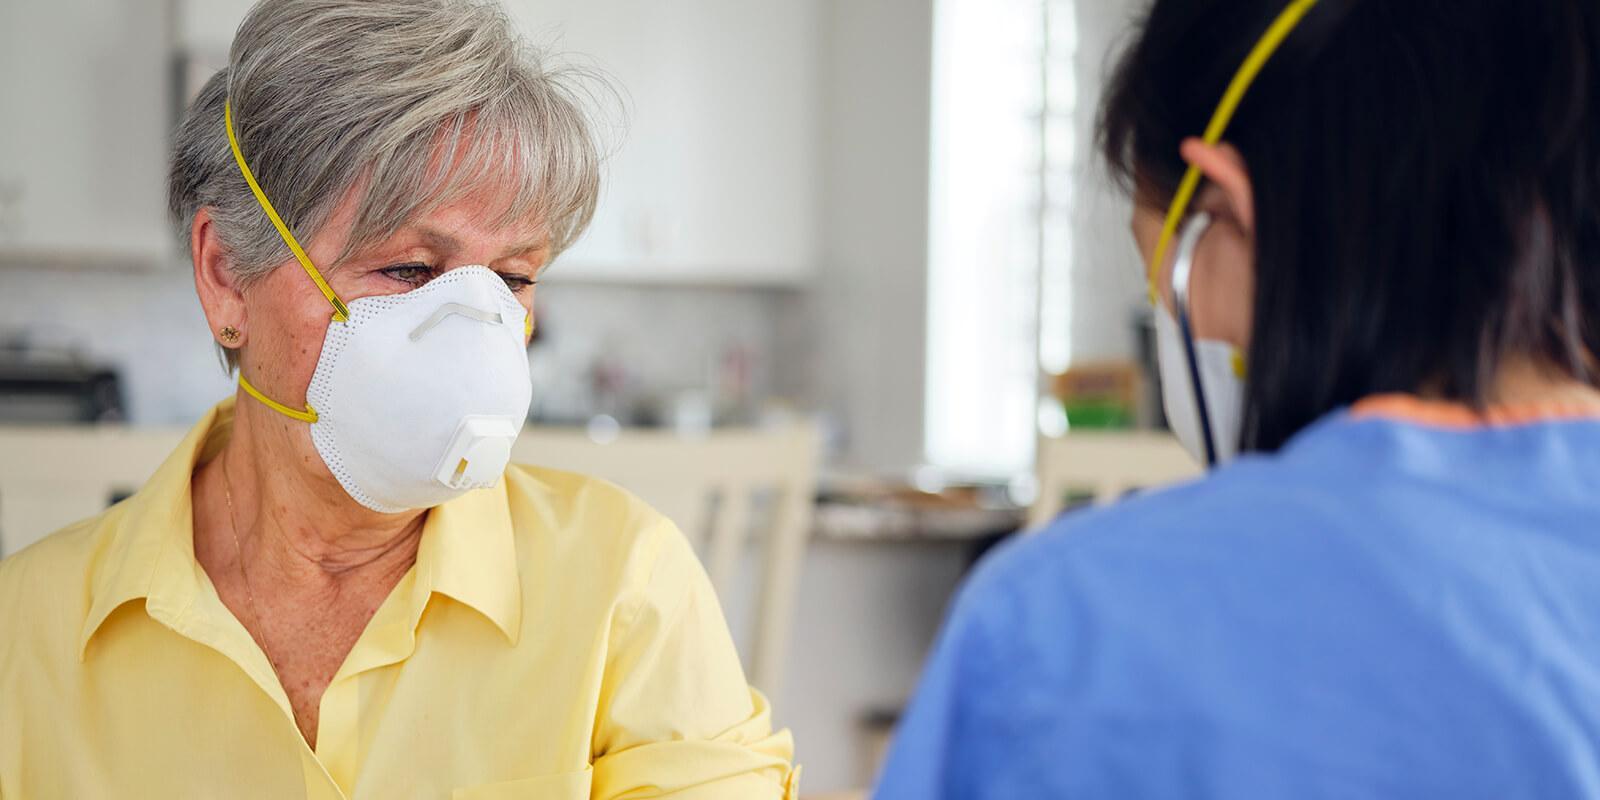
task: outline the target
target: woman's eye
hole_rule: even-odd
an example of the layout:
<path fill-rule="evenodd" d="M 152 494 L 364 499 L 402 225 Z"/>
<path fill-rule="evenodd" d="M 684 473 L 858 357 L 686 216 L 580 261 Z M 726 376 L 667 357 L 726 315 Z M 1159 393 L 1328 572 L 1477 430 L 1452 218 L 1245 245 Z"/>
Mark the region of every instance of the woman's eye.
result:
<path fill-rule="evenodd" d="M 523 275 L 507 273 L 498 273 L 505 282 L 508 288 L 515 294 L 519 294 L 533 286 L 537 285 L 538 281 Z"/>
<path fill-rule="evenodd" d="M 414 263 L 396 265 L 379 270 L 386 276 L 414 287 L 427 283 L 434 275 L 433 269 L 425 264 Z"/>

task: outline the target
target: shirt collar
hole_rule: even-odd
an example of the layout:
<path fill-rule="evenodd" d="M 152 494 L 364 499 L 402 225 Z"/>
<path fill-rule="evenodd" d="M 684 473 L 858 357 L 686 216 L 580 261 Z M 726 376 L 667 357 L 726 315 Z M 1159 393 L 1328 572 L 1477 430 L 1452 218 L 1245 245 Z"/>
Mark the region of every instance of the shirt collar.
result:
<path fill-rule="evenodd" d="M 161 586 L 155 585 L 158 574 L 168 579 L 182 574 L 170 569 L 157 569 L 175 555 L 167 552 L 172 545 L 186 551 L 193 562 L 190 483 L 195 465 L 207 449 L 208 441 L 224 415 L 232 417 L 226 403 L 210 410 L 193 428 L 139 491 L 108 513 L 103 524 L 111 526 L 107 545 L 94 556 L 89 566 L 90 606 L 80 636 L 80 660 L 94 634 L 117 607 L 135 600 L 188 592 L 184 585 L 164 580 Z M 211 440 L 212 448 L 221 444 Z"/>
<path fill-rule="evenodd" d="M 503 477 L 500 485 L 494 488 L 473 491 L 431 510 L 426 521 L 418 555 L 419 572 L 426 569 L 425 581 L 432 589 L 474 609 L 494 623 L 513 646 L 519 639 L 522 609 L 521 588 L 508 488 Z"/>
<path fill-rule="evenodd" d="M 113 526 L 105 546 L 93 558 L 89 567 L 90 605 L 80 636 L 79 657 L 84 657 L 89 641 L 116 609 L 129 602 L 145 598 L 148 610 L 182 614 L 209 580 L 194 557 L 191 482 L 195 467 L 217 453 L 231 432 L 234 400 L 229 398 L 206 413 L 140 490 L 106 515 L 103 525 Z M 415 568 L 426 595 L 436 591 L 472 608 L 490 620 L 514 646 L 519 637 L 521 618 L 521 590 L 507 488 L 503 481 L 499 487 L 471 492 L 431 510 L 425 523 Z"/>

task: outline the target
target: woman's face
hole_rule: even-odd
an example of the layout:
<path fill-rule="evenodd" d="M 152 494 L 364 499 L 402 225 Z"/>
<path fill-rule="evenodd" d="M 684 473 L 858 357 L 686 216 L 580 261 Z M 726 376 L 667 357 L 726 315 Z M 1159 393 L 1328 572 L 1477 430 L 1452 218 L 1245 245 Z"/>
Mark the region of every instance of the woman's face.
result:
<path fill-rule="evenodd" d="M 334 211 L 320 233 L 302 245 L 336 294 L 347 303 L 363 297 L 409 292 L 450 269 L 483 264 L 503 277 L 515 297 L 532 315 L 536 278 L 548 259 L 548 238 L 538 224 L 510 228 L 492 227 L 484 222 L 499 216 L 501 198 L 490 193 L 441 207 L 409 223 L 385 241 L 360 249 L 336 263 L 348 240 L 355 213 L 354 191 Z M 317 365 L 332 314 L 332 307 L 292 256 L 242 292 L 247 337 L 241 355 L 241 369 L 256 387 L 274 399 L 299 408 Z M 309 437 L 309 427 L 268 412 L 266 419 L 304 429 L 289 436 L 302 462 L 326 473 Z"/>

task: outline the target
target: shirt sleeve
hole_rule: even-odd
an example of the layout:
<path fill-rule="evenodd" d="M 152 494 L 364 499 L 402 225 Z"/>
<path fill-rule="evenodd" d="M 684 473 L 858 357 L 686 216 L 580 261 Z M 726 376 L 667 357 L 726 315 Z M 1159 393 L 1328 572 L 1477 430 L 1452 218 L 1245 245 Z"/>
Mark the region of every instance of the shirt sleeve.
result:
<path fill-rule="evenodd" d="M 795 800 L 798 771 L 792 767 L 793 742 L 788 731 L 773 732 L 767 699 L 748 686 L 712 586 L 686 540 L 669 522 L 661 521 L 641 539 L 637 589 L 619 603 L 612 629 L 594 739 L 594 798 L 673 798 L 677 800 Z"/>

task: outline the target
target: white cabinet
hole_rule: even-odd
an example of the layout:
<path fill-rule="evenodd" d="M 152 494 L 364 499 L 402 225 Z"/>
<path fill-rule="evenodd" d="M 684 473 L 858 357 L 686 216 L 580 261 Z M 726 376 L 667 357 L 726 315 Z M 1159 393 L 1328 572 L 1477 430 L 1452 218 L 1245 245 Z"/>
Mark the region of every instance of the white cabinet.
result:
<path fill-rule="evenodd" d="M 522 31 L 557 62 L 605 73 L 621 94 L 620 105 L 601 95 L 602 135 L 609 154 L 601 205 L 589 234 L 561 261 L 556 278 L 707 283 L 796 284 L 811 278 L 817 251 L 818 77 L 820 0 L 504 0 Z M 251 4 L 248 0 L 0 0 L 0 262 L 26 251 L 118 254 L 143 259 L 174 252 L 164 215 L 164 180 L 175 73 L 222 66 L 235 28 Z"/>
<path fill-rule="evenodd" d="M 597 69 L 610 76 L 623 95 L 627 110 L 625 128 L 606 132 L 612 152 L 599 211 L 590 232 L 556 267 L 555 277 L 682 282 L 796 284 L 811 277 L 816 257 L 817 219 L 819 0 L 507 0 L 522 29 L 557 60 Z"/>
<path fill-rule="evenodd" d="M 5 0 L 0 3 L 0 264 L 82 263 L 151 266 L 170 259 L 176 250 L 166 222 L 164 196 L 167 131 L 171 112 L 168 96 L 168 16 L 166 0 Z"/>

